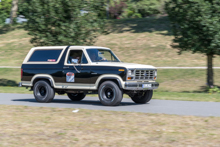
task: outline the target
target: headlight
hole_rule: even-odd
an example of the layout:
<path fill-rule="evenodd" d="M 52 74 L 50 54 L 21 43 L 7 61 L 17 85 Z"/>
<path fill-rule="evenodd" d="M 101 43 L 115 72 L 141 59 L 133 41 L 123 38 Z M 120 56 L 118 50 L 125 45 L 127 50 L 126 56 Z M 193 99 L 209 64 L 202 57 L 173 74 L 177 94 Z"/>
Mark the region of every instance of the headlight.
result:
<path fill-rule="evenodd" d="M 130 70 L 128 70 L 128 76 L 131 76 L 132 75 L 132 71 Z"/>
<path fill-rule="evenodd" d="M 154 73 L 154 80 L 158 79 L 157 78 L 157 70 L 155 70 Z"/>
<path fill-rule="evenodd" d="M 134 70 L 128 70 L 128 71 L 127 75 L 130 76 L 134 76 Z"/>
<path fill-rule="evenodd" d="M 134 78 L 134 70 L 128 70 L 127 73 L 127 80 L 133 80 Z"/>
<path fill-rule="evenodd" d="M 157 70 L 155 70 L 155 76 L 157 76 Z"/>

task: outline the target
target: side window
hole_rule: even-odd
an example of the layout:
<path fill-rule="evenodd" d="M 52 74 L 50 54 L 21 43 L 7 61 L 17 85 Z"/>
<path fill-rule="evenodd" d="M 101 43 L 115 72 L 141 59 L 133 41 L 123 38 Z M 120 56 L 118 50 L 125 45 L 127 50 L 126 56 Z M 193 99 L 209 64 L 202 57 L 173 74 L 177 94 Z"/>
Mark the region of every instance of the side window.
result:
<path fill-rule="evenodd" d="M 57 61 L 59 57 L 61 52 L 62 52 L 62 49 L 57 49 L 51 50 L 51 49 L 49 50 L 38 50 L 34 51 L 30 58 L 28 62 L 55 62 Z"/>
<path fill-rule="evenodd" d="M 72 59 L 78 59 L 78 63 L 81 64 L 87 64 L 88 62 L 82 50 L 71 50 L 68 57 L 67 62 L 69 64 L 71 64 Z"/>

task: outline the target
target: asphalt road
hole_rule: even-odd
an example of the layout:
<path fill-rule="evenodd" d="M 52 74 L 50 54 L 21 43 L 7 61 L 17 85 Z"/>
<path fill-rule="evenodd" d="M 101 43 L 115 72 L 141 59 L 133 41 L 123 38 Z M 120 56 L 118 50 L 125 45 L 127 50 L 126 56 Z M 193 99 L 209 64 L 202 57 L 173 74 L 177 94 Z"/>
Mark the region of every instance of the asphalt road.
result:
<path fill-rule="evenodd" d="M 120 106 L 112 107 L 107 106 L 103 106 L 100 102 L 98 98 L 92 97 L 87 97 L 81 101 L 79 102 L 73 102 L 66 96 L 62 96 L 56 95 L 54 99 L 51 103 L 39 103 L 35 100 L 33 95 L 29 94 L 8 94 L 0 93 L 0 105 L 23 105 L 27 106 L 46 107 L 72 108 L 74 110 L 78 108 L 87 109 L 97 110 L 120 111 L 138 112 L 149 113 L 159 113 L 170 114 L 183 115 L 206 116 L 216 116 L 220 117 L 220 102 L 203 102 L 185 101 L 163 100 L 151 100 L 149 103 L 145 104 L 135 104 L 132 100 L 128 98 L 124 98 L 122 101 Z"/>

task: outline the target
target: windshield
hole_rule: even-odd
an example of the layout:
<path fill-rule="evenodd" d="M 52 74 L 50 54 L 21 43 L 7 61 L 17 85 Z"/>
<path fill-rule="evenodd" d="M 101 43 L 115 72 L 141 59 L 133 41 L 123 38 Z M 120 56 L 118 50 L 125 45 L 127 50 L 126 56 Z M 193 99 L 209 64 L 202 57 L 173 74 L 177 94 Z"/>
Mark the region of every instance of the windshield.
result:
<path fill-rule="evenodd" d="M 87 49 L 87 52 L 92 62 L 120 62 L 116 57 L 111 51 L 112 50 L 100 49 Z"/>

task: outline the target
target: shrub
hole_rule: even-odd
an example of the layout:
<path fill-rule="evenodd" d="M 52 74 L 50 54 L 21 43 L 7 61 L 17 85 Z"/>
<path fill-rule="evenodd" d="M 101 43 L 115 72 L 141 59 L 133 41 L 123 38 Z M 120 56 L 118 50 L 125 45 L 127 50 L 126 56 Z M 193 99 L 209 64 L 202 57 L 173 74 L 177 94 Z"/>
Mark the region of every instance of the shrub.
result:
<path fill-rule="evenodd" d="M 125 8 L 124 9 L 122 14 L 121 15 L 122 18 L 140 18 L 145 17 L 156 14 L 161 14 L 165 13 L 164 9 L 164 5 L 166 0 L 128 0 L 126 3 L 127 7 Z"/>
<path fill-rule="evenodd" d="M 220 89 L 216 86 L 209 88 L 208 86 L 208 92 L 211 94 L 216 93 L 220 93 Z"/>

